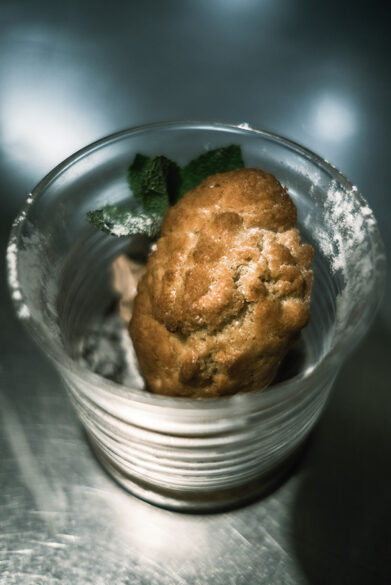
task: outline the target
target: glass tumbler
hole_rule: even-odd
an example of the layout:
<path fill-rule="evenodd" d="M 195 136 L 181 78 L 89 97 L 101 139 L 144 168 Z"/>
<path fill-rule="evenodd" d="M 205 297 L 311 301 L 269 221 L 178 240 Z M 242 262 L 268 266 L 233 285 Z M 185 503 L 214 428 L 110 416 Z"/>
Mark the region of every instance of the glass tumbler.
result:
<path fill-rule="evenodd" d="M 382 242 L 372 211 L 354 186 L 330 164 L 306 149 L 284 138 L 240 124 L 175 122 L 149 125 L 119 132 L 82 149 L 55 168 L 35 187 L 14 223 L 7 251 L 9 284 L 16 311 L 32 336 L 56 366 L 99 460 L 115 478 L 133 494 L 155 504 L 177 510 L 204 511 L 226 508 L 249 500 L 271 488 L 285 473 L 321 413 L 341 364 L 369 327 L 381 298 L 384 282 L 385 262 Z M 107 203 L 120 204 L 132 197 L 126 179 L 127 167 L 137 152 L 149 155 L 163 154 L 182 165 L 206 150 L 230 144 L 240 144 L 246 167 L 260 167 L 273 174 L 288 190 L 298 209 L 298 225 L 303 239 L 314 247 L 314 278 L 310 322 L 301 334 L 302 353 L 290 375 L 265 390 L 214 399 L 188 399 L 155 395 L 146 391 L 137 372 L 124 385 L 98 374 L 78 359 L 80 341 L 92 320 L 103 319 L 113 298 L 110 283 L 110 267 L 113 260 L 125 250 L 145 259 L 146 246 L 140 237 L 115 238 L 99 232 L 86 221 L 86 213 Z"/>

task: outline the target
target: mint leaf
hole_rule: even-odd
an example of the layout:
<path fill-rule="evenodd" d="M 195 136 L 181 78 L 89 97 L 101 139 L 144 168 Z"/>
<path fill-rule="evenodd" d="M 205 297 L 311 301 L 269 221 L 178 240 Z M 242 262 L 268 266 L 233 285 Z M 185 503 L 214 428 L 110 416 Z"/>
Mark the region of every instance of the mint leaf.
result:
<path fill-rule="evenodd" d="M 236 145 L 231 145 L 208 151 L 202 154 L 188 163 L 181 171 L 181 183 L 179 193 L 179 198 L 188 191 L 196 187 L 207 177 L 215 174 L 229 171 L 244 167 L 244 163 L 241 152 L 240 146 Z"/>
<path fill-rule="evenodd" d="M 159 214 L 149 213 L 126 206 L 107 205 L 101 209 L 87 212 L 87 218 L 89 222 L 102 231 L 106 232 L 118 237 L 139 234 L 143 234 L 149 237 L 153 238 L 159 233 L 162 222 L 162 216 Z"/>
<path fill-rule="evenodd" d="M 141 204 L 143 204 L 143 192 L 142 183 L 146 166 L 151 162 L 151 158 L 141 154 L 136 154 L 135 158 L 131 164 L 128 169 L 128 182 L 131 189 L 134 195 L 136 200 Z"/>
<path fill-rule="evenodd" d="M 179 198 L 190 189 L 197 187 L 208 176 L 244 167 L 240 145 L 230 145 L 205 152 L 181 169 L 177 164 L 166 157 L 160 155 L 153 158 L 141 154 L 137 154 L 128 168 L 128 181 L 135 198 L 139 205 L 137 209 L 127 206 L 118 206 L 108 205 L 101 209 L 86 213 L 88 220 L 99 229 L 116 236 L 126 236 L 141 233 L 153 238 L 159 233 L 164 215 L 170 205 L 174 205 Z"/>
<path fill-rule="evenodd" d="M 136 199 L 147 212 L 163 215 L 171 204 L 175 203 L 179 189 L 179 180 L 180 178 L 178 165 L 164 156 L 157 156 L 153 159 L 141 154 L 137 154 L 128 169 L 128 181 Z"/>
<path fill-rule="evenodd" d="M 142 202 L 144 209 L 148 212 L 164 215 L 171 203 L 176 201 L 179 184 L 179 167 L 174 162 L 163 156 L 157 156 L 153 159 L 148 161 L 143 168 L 140 185 L 142 194 Z"/>

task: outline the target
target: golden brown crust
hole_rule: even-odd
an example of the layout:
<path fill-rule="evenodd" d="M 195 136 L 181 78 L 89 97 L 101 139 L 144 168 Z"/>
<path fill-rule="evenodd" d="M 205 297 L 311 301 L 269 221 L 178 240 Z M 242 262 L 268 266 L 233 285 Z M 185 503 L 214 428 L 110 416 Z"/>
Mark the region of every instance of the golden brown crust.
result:
<path fill-rule="evenodd" d="M 162 394 L 198 397 L 210 397 L 263 388 L 271 383 L 286 352 L 308 320 L 312 274 L 310 267 L 313 251 L 311 246 L 301 244 L 298 230 L 294 227 L 296 222 L 296 208 L 286 192 L 272 175 L 257 169 L 242 169 L 209 177 L 195 189 L 190 191 L 167 212 L 156 248 L 149 258 L 146 272 L 140 283 L 129 329 L 142 372 L 151 391 Z"/>

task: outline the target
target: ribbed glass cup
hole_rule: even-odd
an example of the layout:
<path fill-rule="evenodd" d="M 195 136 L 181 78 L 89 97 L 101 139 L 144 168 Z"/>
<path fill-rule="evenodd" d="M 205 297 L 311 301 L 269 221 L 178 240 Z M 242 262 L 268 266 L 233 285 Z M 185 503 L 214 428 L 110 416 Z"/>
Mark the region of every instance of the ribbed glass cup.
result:
<path fill-rule="evenodd" d="M 384 251 L 375 219 L 365 200 L 343 175 L 321 158 L 284 138 L 251 128 L 247 124 L 233 125 L 216 123 L 181 122 L 155 124 L 123 131 L 103 139 L 78 152 L 59 165 L 36 186 L 14 223 L 7 252 L 9 284 L 17 313 L 41 348 L 55 363 L 98 457 L 112 475 L 135 495 L 161 506 L 184 510 L 214 510 L 244 502 L 270 488 L 286 471 L 321 413 L 340 365 L 368 328 L 380 301 L 384 284 Z M 298 209 L 298 223 L 304 240 L 312 244 L 315 250 L 313 267 L 315 276 L 312 298 L 310 323 L 302 332 L 300 360 L 295 360 L 289 374 L 266 390 L 215 399 L 186 399 L 154 395 L 144 390 L 136 373 L 125 386 L 99 375 L 79 360 L 78 348 L 91 322 L 103 319 L 113 298 L 110 283 L 110 266 L 114 258 L 126 250 L 138 258 L 145 258 L 146 244 L 141 237 L 116 239 L 96 231 L 86 220 L 86 212 L 108 203 L 121 203 L 131 197 L 126 179 L 127 167 L 136 153 L 150 155 L 163 154 L 182 165 L 205 150 L 233 143 L 241 145 L 246 166 L 259 167 L 273 174 L 286 186 Z"/>

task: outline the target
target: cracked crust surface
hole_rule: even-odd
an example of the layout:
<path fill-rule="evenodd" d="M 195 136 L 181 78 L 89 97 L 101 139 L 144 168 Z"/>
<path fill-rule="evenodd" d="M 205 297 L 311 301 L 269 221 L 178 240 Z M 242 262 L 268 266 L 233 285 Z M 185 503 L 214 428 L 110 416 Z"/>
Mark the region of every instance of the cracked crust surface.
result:
<path fill-rule="evenodd" d="M 193 397 L 213 397 L 264 388 L 271 383 L 283 358 L 309 319 L 310 295 L 313 275 L 310 269 L 313 253 L 312 246 L 301 243 L 296 224 L 296 208 L 285 190 L 273 176 L 259 169 L 241 169 L 209 177 L 196 188 L 187 192 L 181 200 L 167 212 L 155 251 L 149 256 L 146 273 L 140 281 L 129 329 L 141 370 L 150 391 L 162 394 Z"/>

